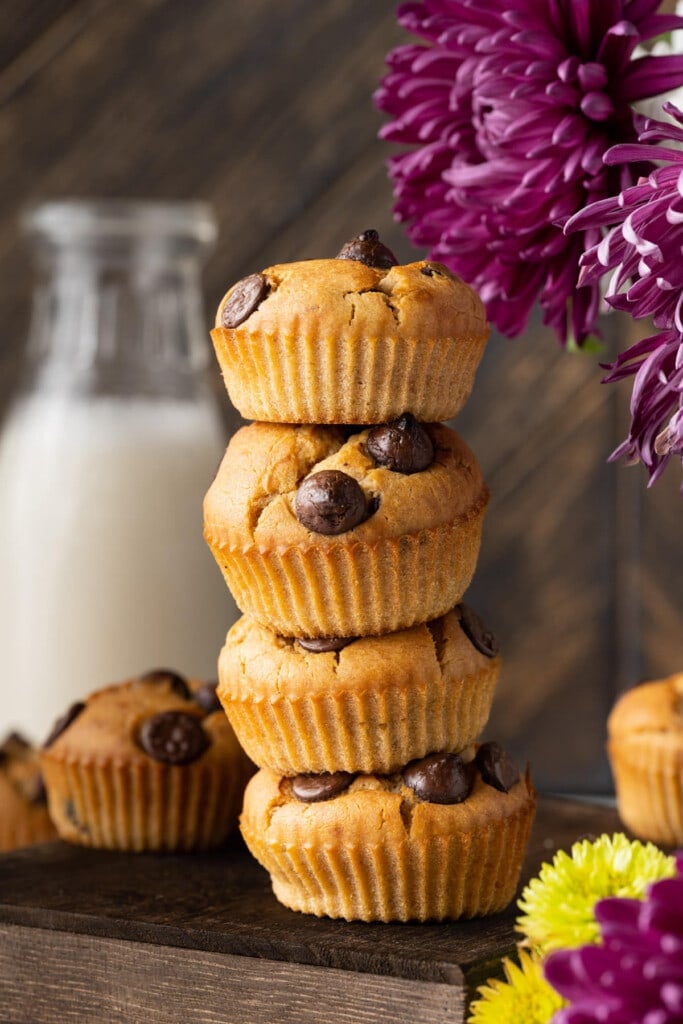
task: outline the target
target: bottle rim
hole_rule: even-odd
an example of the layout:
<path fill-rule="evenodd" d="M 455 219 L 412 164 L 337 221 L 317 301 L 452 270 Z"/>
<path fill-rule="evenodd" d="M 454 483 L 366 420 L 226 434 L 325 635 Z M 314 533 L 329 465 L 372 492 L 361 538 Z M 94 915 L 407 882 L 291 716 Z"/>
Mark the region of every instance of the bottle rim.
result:
<path fill-rule="evenodd" d="M 199 200 L 115 199 L 88 199 L 69 197 L 36 202 L 25 210 L 21 217 L 22 230 L 26 236 L 41 236 L 55 244 L 107 240 L 123 242 L 176 240 L 193 241 L 202 246 L 211 246 L 217 239 L 217 225 L 213 209 L 209 203 Z"/>

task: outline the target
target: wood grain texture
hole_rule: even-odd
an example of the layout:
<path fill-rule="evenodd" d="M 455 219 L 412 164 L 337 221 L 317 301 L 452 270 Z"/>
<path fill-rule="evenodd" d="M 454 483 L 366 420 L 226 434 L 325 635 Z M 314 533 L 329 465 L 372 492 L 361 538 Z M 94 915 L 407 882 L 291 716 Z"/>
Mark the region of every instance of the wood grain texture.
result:
<path fill-rule="evenodd" d="M 350 1024 L 413 1024 L 417 1020 L 426 1024 L 457 1024 L 464 1020 L 464 991 L 444 983 L 420 982 L 300 965 L 293 971 L 291 965 L 247 957 L 175 949 L 109 939 L 92 940 L 78 935 L 43 932 L 38 938 L 34 929 L 8 925 L 0 927 L 0 975 L 3 979 L 2 1018 L 20 1024 L 78 1024 L 99 1020 L 115 1024 L 273 1024 Z"/>
<path fill-rule="evenodd" d="M 333 254 L 351 234 L 374 225 L 402 261 L 419 256 L 391 216 L 392 196 L 384 165 L 392 149 L 376 139 L 382 119 L 370 98 L 383 72 L 385 52 L 407 38 L 396 25 L 394 0 L 330 0 L 323 4 L 269 0 L 29 0 L 9 0 L 0 11 L 0 318 L 0 415 L 17 374 L 17 357 L 28 319 L 31 277 L 28 258 L 19 240 L 17 214 L 28 202 L 55 195 L 203 198 L 214 204 L 220 227 L 220 242 L 206 269 L 207 320 L 229 283 L 270 263 Z M 535 320 L 524 337 L 512 342 L 493 335 L 470 401 L 455 423 L 478 455 L 493 496 L 487 518 L 479 567 L 468 597 L 499 634 L 505 663 L 487 735 L 505 741 L 519 757 L 530 758 L 540 787 L 568 791 L 608 791 L 611 785 L 604 749 L 606 715 L 617 693 L 641 679 L 667 674 L 683 666 L 683 536 L 676 466 L 649 492 L 641 470 L 607 465 L 605 459 L 626 433 L 629 383 L 603 388 L 596 356 L 569 356 Z M 633 340 L 622 321 L 608 354 Z M 240 421 L 224 404 L 232 428 Z"/>

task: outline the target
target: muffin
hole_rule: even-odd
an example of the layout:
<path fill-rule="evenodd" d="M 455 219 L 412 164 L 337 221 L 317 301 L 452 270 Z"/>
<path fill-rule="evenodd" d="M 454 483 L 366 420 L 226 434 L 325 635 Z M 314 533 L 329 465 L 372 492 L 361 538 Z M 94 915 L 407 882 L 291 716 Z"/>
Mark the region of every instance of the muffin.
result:
<path fill-rule="evenodd" d="M 619 815 L 629 830 L 639 837 L 664 845 L 674 846 L 683 844 L 683 672 L 661 680 L 644 683 L 623 694 L 616 703 L 608 719 L 608 753 L 615 784 Z"/>
<path fill-rule="evenodd" d="M 235 433 L 204 502 L 204 534 L 240 610 L 282 635 L 298 637 L 365 636 L 397 631 L 446 613 L 462 598 L 476 566 L 488 492 L 473 454 L 457 434 L 441 424 L 420 424 L 410 415 L 354 434 L 340 427 L 254 423 Z"/>
<path fill-rule="evenodd" d="M 455 754 L 437 754 L 406 766 L 403 771 L 389 776 L 338 774 L 283 777 L 268 769 L 260 769 L 247 786 L 240 826 L 249 850 L 270 873 L 275 897 L 292 910 L 350 920 L 395 921 L 466 918 L 497 913 L 514 899 L 535 808 L 535 793 L 528 775 L 522 777 L 497 744 L 482 744 L 473 761 Z"/>
<path fill-rule="evenodd" d="M 46 798 L 37 751 L 27 740 L 17 733 L 9 734 L 0 747 L 0 853 L 41 842 L 46 842 L 56 838 L 56 832 L 48 814 Z"/>
<path fill-rule="evenodd" d="M 397 266 L 394 257 L 377 259 L 377 243 L 360 237 L 343 251 L 354 254 L 343 258 L 310 260 L 273 266 L 237 282 L 221 300 L 211 336 L 231 401 L 246 420 L 296 423 L 379 423 L 396 418 L 407 409 L 423 421 L 452 419 L 468 399 L 489 332 L 484 306 L 473 290 L 439 263 L 423 261 Z"/>
<path fill-rule="evenodd" d="M 433 750 L 456 751 L 473 743 L 487 722 L 500 666 L 496 641 L 473 610 L 461 604 L 441 618 L 384 636 L 340 639 L 300 640 L 281 637 L 245 616 L 231 628 L 219 658 L 218 695 L 241 744 L 253 762 L 285 776 L 305 772 L 391 772 Z"/>
<path fill-rule="evenodd" d="M 183 851 L 208 848 L 220 844 L 235 827 L 245 783 L 253 769 L 242 751 L 216 697 L 215 684 L 187 680 L 171 670 L 159 669 L 134 679 L 101 689 L 71 708 L 55 726 L 42 751 L 41 759 L 51 816 L 62 839 L 88 846 L 132 851 L 153 850 Z"/>

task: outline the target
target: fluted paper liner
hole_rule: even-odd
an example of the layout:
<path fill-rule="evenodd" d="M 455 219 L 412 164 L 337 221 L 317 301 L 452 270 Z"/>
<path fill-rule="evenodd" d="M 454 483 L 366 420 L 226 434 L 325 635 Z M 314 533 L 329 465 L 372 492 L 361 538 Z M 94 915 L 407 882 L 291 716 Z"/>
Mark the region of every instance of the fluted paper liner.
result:
<path fill-rule="evenodd" d="M 645 734 L 635 734 L 612 739 L 607 746 L 616 789 L 618 812 L 626 827 L 638 837 L 669 846 L 683 845 L 683 742 L 675 733 Z"/>
<path fill-rule="evenodd" d="M 273 809 L 278 782 L 272 773 L 258 772 L 247 788 L 240 828 L 250 851 L 270 873 L 275 897 L 290 909 L 321 916 L 368 921 L 444 920 L 489 915 L 503 910 L 515 897 L 535 808 L 535 794 L 528 775 L 505 795 L 479 781 L 465 803 L 450 806 L 423 804 L 413 810 L 413 822 L 394 823 L 391 810 L 382 815 L 380 828 L 373 830 L 372 807 L 364 814 L 367 801 L 339 797 L 323 803 L 336 806 L 339 815 L 320 833 L 317 827 L 318 810 L 323 804 L 300 804 L 287 814 L 287 826 L 291 826 L 293 813 L 302 827 L 279 827 Z"/>
<path fill-rule="evenodd" d="M 235 826 L 247 775 L 243 770 L 226 771 L 217 763 L 174 766 L 152 761 L 127 764 L 114 760 L 77 759 L 72 757 L 57 757 L 46 750 L 41 758 L 49 802 L 50 815 L 62 839 L 85 846 L 134 851 L 174 851 L 206 849 L 220 844 Z"/>
<path fill-rule="evenodd" d="M 349 330 L 344 338 L 320 337 L 314 318 L 296 320 L 290 333 L 255 333 L 245 327 L 232 330 L 216 327 L 210 334 L 231 401 L 245 419 L 287 423 L 380 423 L 397 418 L 409 409 L 419 420 L 438 422 L 454 417 L 468 399 L 487 339 L 481 323 L 477 323 L 478 332 L 451 338 L 421 338 L 354 336 Z"/>
<path fill-rule="evenodd" d="M 222 546 L 208 530 L 205 537 L 239 608 L 280 635 L 304 637 L 374 635 L 396 631 L 444 614 L 462 598 L 474 573 L 479 552 L 484 506 L 476 508 L 452 523 L 372 544 L 359 542 L 329 546 L 295 546 L 266 551 L 254 546 L 241 550 Z"/>
<path fill-rule="evenodd" d="M 443 679 L 428 684 L 368 689 L 361 692 L 303 695 L 295 699 L 284 697 L 267 700 L 231 699 L 221 688 L 221 700 L 240 744 L 254 763 L 285 775 L 307 772 L 339 771 L 388 773 L 433 751 L 458 751 L 472 743 L 486 725 L 500 665 L 497 659 L 467 679 L 447 683 Z"/>

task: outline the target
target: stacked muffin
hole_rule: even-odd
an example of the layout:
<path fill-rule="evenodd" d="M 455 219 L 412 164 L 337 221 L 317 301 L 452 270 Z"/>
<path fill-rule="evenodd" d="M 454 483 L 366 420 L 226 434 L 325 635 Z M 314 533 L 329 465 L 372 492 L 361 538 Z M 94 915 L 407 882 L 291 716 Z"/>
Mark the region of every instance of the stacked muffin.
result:
<path fill-rule="evenodd" d="M 270 873 L 276 897 L 294 910 L 349 919 L 400 920 L 468 917 L 502 910 L 514 897 L 535 805 L 534 789 L 497 743 L 475 743 L 488 718 L 500 664 L 495 640 L 475 613 L 460 601 L 475 571 L 488 492 L 476 460 L 460 437 L 439 421 L 453 417 L 467 400 L 488 333 L 483 306 L 474 292 L 439 264 L 421 261 L 401 267 L 372 230 L 350 241 L 335 258 L 274 266 L 239 281 L 221 301 L 212 337 L 230 397 L 243 417 L 256 421 L 236 432 L 204 501 L 206 539 L 244 616 L 231 628 L 219 659 L 219 698 L 247 755 L 260 767 L 246 789 L 240 829 L 250 850 Z"/>

